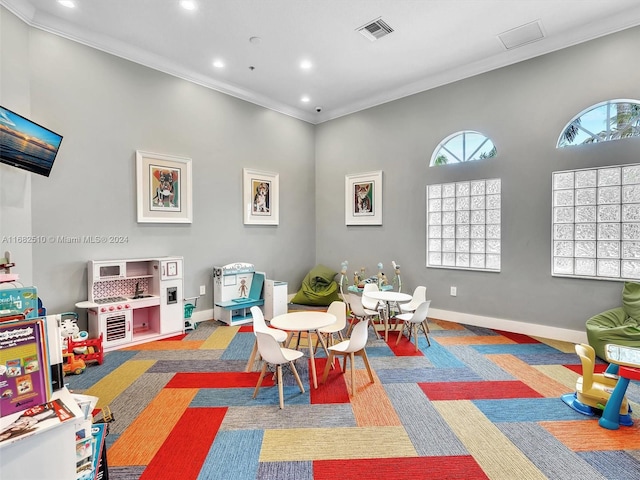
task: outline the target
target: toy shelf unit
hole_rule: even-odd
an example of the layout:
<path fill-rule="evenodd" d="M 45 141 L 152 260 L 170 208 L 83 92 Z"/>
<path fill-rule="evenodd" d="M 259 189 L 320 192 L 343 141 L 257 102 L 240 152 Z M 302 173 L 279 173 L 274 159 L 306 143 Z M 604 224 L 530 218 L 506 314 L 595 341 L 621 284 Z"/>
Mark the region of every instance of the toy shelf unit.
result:
<path fill-rule="evenodd" d="M 238 325 L 252 322 L 252 316 L 250 310 L 251 306 L 264 306 L 264 299 L 262 293 L 265 280 L 265 273 L 256 272 L 253 264 L 245 263 L 233 263 L 223 266 L 213 268 L 213 280 L 214 318 L 228 325 Z"/>
<path fill-rule="evenodd" d="M 173 336 L 184 333 L 183 286 L 183 257 L 158 257 L 137 259 L 94 261 L 88 261 L 88 279 L 89 305 L 88 314 L 89 336 L 93 338 L 102 338 L 103 352 Z"/>

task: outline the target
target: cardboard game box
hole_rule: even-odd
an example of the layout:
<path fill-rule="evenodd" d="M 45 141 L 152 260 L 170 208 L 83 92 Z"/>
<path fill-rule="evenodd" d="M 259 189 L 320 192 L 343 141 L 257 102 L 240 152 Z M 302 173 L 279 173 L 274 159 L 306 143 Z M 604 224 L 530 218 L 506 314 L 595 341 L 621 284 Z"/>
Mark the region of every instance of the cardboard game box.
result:
<path fill-rule="evenodd" d="M 39 316 L 38 311 L 38 296 L 36 287 L 20 287 L 22 288 L 0 289 L 0 317 L 11 315 L 22 314 L 27 318 L 35 318 Z"/>

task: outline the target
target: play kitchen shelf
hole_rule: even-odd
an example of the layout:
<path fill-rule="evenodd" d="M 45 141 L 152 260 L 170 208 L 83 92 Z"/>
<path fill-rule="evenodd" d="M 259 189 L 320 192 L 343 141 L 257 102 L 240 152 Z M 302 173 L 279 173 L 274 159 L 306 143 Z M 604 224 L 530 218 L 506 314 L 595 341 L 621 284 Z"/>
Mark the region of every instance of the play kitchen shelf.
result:
<path fill-rule="evenodd" d="M 184 332 L 183 281 L 183 257 L 158 257 L 134 259 L 88 261 L 88 301 L 76 304 L 88 309 L 89 337 L 96 338 L 102 335 L 104 352 L 177 335 Z"/>

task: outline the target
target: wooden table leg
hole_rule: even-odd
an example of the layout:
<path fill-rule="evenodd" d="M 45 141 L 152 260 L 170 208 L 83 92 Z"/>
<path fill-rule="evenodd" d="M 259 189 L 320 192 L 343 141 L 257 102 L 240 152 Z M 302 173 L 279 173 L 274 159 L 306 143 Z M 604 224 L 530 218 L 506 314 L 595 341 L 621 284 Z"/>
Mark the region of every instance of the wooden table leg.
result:
<path fill-rule="evenodd" d="M 314 354 L 314 348 L 313 343 L 311 337 L 313 331 L 308 331 L 308 336 L 307 341 L 309 349 L 309 357 L 310 357 L 312 377 L 314 388 L 318 388 L 316 370 Z M 315 335 L 320 335 L 317 331 Z M 323 346 L 325 341 L 322 340 Z"/>

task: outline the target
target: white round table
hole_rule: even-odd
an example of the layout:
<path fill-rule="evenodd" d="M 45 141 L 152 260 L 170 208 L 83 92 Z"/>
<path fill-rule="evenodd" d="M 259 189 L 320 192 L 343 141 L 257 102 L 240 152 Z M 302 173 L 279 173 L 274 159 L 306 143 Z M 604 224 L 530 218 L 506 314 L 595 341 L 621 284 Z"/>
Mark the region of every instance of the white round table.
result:
<path fill-rule="evenodd" d="M 317 388 L 317 379 L 314 355 L 314 347 L 311 340 L 311 333 L 315 332 L 324 347 L 324 341 L 317 331 L 318 329 L 335 323 L 337 319 L 334 315 L 326 312 L 308 311 L 298 311 L 279 315 L 273 318 L 270 323 L 270 326 L 282 330 L 293 332 L 300 332 L 304 331 L 308 332 L 307 344 L 308 343 L 312 377 L 314 388 Z"/>
<path fill-rule="evenodd" d="M 368 297 L 385 303 L 384 314 L 385 341 L 388 341 L 388 325 L 389 319 L 390 303 L 407 302 L 411 300 L 412 296 L 409 294 L 392 291 L 368 291 L 363 293 L 363 295 Z"/>

